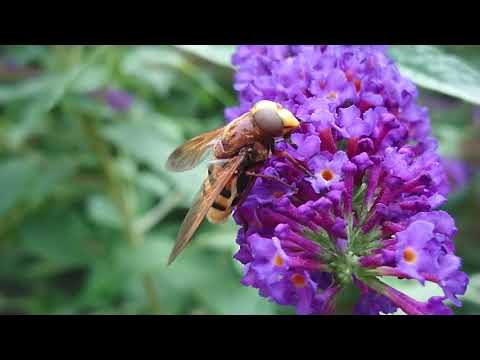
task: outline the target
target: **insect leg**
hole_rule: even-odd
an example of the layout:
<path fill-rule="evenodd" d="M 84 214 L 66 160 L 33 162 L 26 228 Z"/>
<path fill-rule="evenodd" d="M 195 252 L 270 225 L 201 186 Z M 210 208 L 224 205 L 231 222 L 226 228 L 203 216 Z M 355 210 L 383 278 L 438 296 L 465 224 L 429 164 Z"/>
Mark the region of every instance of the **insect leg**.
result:
<path fill-rule="evenodd" d="M 312 177 L 314 177 L 314 174 L 309 170 L 298 160 L 292 157 L 288 152 L 284 151 L 274 151 L 276 150 L 272 151 L 273 154 L 279 157 L 283 157 L 290 161 L 293 165 L 297 167 L 303 171 L 308 175 Z"/>
<path fill-rule="evenodd" d="M 246 171 L 246 175 L 254 177 L 257 177 L 266 179 L 270 180 L 274 180 L 292 189 L 295 189 L 295 187 L 285 182 L 279 178 L 277 177 L 263 174 L 259 174 L 251 171 Z"/>

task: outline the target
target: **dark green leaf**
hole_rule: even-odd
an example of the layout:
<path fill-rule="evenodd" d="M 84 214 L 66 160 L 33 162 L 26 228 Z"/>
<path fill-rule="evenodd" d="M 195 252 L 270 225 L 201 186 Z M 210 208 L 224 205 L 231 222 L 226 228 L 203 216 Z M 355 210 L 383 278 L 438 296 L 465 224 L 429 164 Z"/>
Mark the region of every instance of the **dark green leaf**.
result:
<path fill-rule="evenodd" d="M 46 213 L 27 223 L 22 227 L 21 232 L 22 243 L 25 250 L 55 265 L 65 267 L 86 264 L 94 260 L 93 255 L 92 235 L 89 229 L 81 219 L 73 213 L 67 214 L 62 213 L 61 209 Z"/>
<path fill-rule="evenodd" d="M 37 169 L 35 160 L 31 158 L 27 158 L 25 159 L 13 159 L 0 163 L 0 216 L 11 208 L 28 193 L 30 185 L 35 178 Z"/>

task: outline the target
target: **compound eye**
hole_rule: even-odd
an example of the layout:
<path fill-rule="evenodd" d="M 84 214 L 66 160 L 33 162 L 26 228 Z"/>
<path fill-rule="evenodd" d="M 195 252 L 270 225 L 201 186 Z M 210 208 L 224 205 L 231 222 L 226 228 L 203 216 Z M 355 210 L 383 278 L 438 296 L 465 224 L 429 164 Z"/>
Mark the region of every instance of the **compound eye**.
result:
<path fill-rule="evenodd" d="M 269 108 L 263 108 L 256 111 L 254 115 L 254 119 L 256 123 L 259 127 L 261 129 L 267 133 L 273 136 L 281 136 L 283 129 L 283 124 L 282 120 L 275 109 Z"/>

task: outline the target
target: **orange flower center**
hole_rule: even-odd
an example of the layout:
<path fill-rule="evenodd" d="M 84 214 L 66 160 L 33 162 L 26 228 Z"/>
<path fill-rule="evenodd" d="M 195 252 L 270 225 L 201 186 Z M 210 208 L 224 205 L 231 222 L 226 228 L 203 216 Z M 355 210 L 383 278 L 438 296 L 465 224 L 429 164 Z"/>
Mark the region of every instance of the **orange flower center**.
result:
<path fill-rule="evenodd" d="M 337 98 L 337 93 L 333 91 L 331 92 L 329 92 L 326 97 L 330 100 L 336 100 Z"/>
<path fill-rule="evenodd" d="M 279 191 L 277 192 L 273 192 L 273 196 L 276 198 L 279 198 L 283 196 L 284 194 L 285 193 Z"/>
<path fill-rule="evenodd" d="M 413 249 L 409 247 L 404 250 L 403 255 L 405 262 L 410 263 L 408 264 L 413 264 L 415 263 L 417 259 L 417 255 L 414 249 Z"/>
<path fill-rule="evenodd" d="M 291 280 L 295 287 L 300 288 L 304 287 L 306 285 L 306 281 L 304 276 L 300 274 L 294 274 L 291 278 Z"/>
<path fill-rule="evenodd" d="M 284 262 L 283 258 L 279 255 L 277 255 L 279 254 L 275 255 L 273 262 L 275 266 L 279 267 L 283 266 Z"/>
<path fill-rule="evenodd" d="M 322 178 L 326 181 L 331 181 L 334 177 L 334 173 L 329 169 L 324 169 L 320 174 Z"/>

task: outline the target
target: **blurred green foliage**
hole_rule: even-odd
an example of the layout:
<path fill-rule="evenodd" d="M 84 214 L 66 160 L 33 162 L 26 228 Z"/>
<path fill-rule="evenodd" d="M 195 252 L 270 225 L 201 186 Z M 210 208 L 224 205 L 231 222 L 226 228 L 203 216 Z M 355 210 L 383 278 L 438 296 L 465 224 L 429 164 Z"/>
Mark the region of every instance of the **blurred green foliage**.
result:
<path fill-rule="evenodd" d="M 224 107 L 236 104 L 236 98 L 232 88 L 233 70 L 229 62 L 232 46 L 0 46 L 0 313 L 13 314 L 292 314 L 292 309 L 281 308 L 258 296 L 257 291 L 240 285 L 241 267 L 232 257 L 237 248 L 235 243 L 236 229 L 231 219 L 226 225 L 214 226 L 204 222 L 194 242 L 171 267 L 166 268 L 166 261 L 180 223 L 205 174 L 205 167 L 179 174 L 166 172 L 163 166 L 169 153 L 185 139 L 222 125 Z M 444 155 L 463 159 L 477 168 L 480 158 L 480 126 L 473 121 L 474 103 L 478 98 L 478 85 L 467 80 L 480 75 L 480 50 L 473 48 L 418 49 L 395 47 L 392 52 L 409 74 L 421 85 L 431 90 L 421 90 L 422 100 L 429 106 L 434 129 Z M 460 313 L 480 313 L 480 256 L 479 221 L 480 181 L 478 174 L 468 185 L 453 194 L 447 207 L 457 221 L 460 232 L 456 242 L 466 270 L 472 276 L 472 283 Z M 464 81 L 454 74 L 444 74 L 448 66 L 439 72 L 442 61 L 435 62 L 436 68 L 424 70 L 432 60 L 429 56 L 452 56 L 473 74 Z M 118 89 L 133 97 L 132 106 L 126 111 L 108 103 L 101 89 Z M 399 286 L 418 298 L 438 291 L 403 282 Z M 345 294 L 339 311 L 347 313 L 355 294 Z M 435 104 L 441 101 L 449 103 L 448 109 Z"/>

